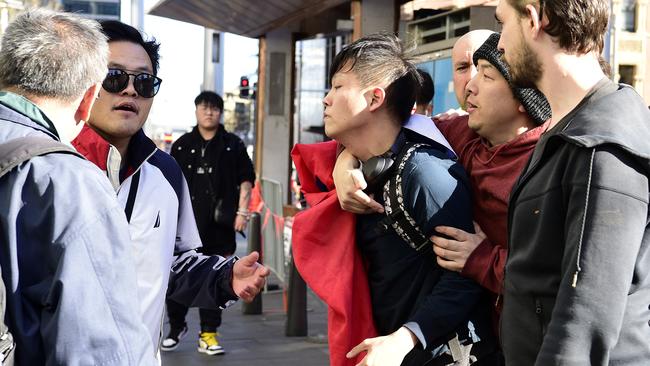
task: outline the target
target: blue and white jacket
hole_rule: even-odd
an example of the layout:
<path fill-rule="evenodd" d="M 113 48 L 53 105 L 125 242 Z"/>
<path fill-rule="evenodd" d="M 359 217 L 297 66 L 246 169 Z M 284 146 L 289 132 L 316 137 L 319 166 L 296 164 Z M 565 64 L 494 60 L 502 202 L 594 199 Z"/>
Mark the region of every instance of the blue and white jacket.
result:
<path fill-rule="evenodd" d="M 130 235 L 133 245 L 132 252 L 136 265 L 140 310 L 144 321 L 150 332 L 155 349 L 160 343 L 165 296 L 169 282 L 168 297 L 187 306 L 207 308 L 225 307 L 236 299 L 231 286 L 233 259 L 229 260 L 219 256 L 206 256 L 197 253 L 195 249 L 200 247 L 201 243 L 192 208 L 187 185 L 180 168 L 173 158 L 158 148 L 141 130 L 132 137 L 129 144 L 126 164 L 121 164 L 121 156 L 117 149 L 106 141 L 87 125 L 73 142 L 73 146 L 83 155 L 106 173 L 116 192 L 118 200 L 128 214 Z"/>

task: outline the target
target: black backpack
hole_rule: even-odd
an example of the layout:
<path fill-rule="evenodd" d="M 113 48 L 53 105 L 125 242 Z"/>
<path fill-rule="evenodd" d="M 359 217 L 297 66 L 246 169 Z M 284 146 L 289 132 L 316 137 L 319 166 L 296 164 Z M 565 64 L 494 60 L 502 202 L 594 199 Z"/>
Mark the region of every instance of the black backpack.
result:
<path fill-rule="evenodd" d="M 389 179 L 384 185 L 383 189 L 384 207 L 386 216 L 381 223 L 385 229 L 391 228 L 410 246 L 417 251 L 430 244 L 429 238 L 424 235 L 415 221 L 411 216 L 405 206 L 403 197 L 402 180 L 402 174 L 406 162 L 417 149 L 424 146 L 432 146 L 429 144 L 408 142 L 402 149 L 395 160 L 393 170 Z"/>
<path fill-rule="evenodd" d="M 429 148 L 438 151 L 454 161 L 458 160 L 453 152 L 438 142 L 407 129 L 402 129 L 403 136 L 398 137 L 401 139 L 399 151 L 392 158 L 382 158 L 389 161 L 383 169 L 382 178 L 374 177 L 378 184 L 383 187 L 385 217 L 380 223 L 380 227 L 385 231 L 391 229 L 395 231 L 408 245 L 417 251 L 431 245 L 428 238 L 422 232 L 416 222 L 406 208 L 403 197 L 402 177 L 405 164 L 414 152 L 420 148 Z"/>
<path fill-rule="evenodd" d="M 0 144 L 0 179 L 5 175 L 24 162 L 29 161 L 32 157 L 55 153 L 66 153 L 76 155 L 82 158 L 73 148 L 53 139 L 40 136 L 27 136 L 14 139 Z M 5 322 L 6 298 L 6 288 L 4 283 L 3 276 L 0 276 L 0 366 L 9 365 L 14 365 L 14 357 L 15 343 L 12 335 L 8 327 Z M 0 274 L 2 270 L 0 267 Z"/>

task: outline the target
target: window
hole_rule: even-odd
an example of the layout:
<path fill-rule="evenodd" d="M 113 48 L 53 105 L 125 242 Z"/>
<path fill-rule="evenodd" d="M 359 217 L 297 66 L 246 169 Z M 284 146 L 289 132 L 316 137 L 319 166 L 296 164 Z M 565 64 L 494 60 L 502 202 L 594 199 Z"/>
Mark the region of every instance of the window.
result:
<path fill-rule="evenodd" d="M 75 1 L 70 1 L 65 3 L 64 4 L 64 9 L 66 12 L 77 13 L 82 13 L 87 14 L 91 13 L 91 7 L 89 2 Z"/>
<path fill-rule="evenodd" d="M 619 69 L 618 72 L 620 77 L 619 78 L 619 83 L 623 83 L 632 86 L 634 86 L 635 76 L 635 66 L 631 65 L 619 65 Z"/>
<path fill-rule="evenodd" d="M 64 11 L 90 15 L 98 17 L 108 17 L 112 18 L 114 17 L 119 18 L 120 12 L 120 3 L 118 2 L 89 1 L 78 0 L 67 1 L 63 1 Z"/>
<path fill-rule="evenodd" d="M 119 16 L 120 14 L 120 7 L 119 3 L 107 3 L 97 2 L 96 5 L 97 13 L 103 15 L 108 15 Z"/>
<path fill-rule="evenodd" d="M 623 0 L 621 3 L 621 13 L 618 18 L 617 25 L 619 29 L 630 32 L 636 32 L 636 11 L 637 7 L 636 0 Z"/>
<path fill-rule="evenodd" d="M 213 33 L 212 34 L 212 53 L 211 58 L 213 63 L 219 63 L 220 61 L 220 34 L 219 32 L 215 32 Z"/>

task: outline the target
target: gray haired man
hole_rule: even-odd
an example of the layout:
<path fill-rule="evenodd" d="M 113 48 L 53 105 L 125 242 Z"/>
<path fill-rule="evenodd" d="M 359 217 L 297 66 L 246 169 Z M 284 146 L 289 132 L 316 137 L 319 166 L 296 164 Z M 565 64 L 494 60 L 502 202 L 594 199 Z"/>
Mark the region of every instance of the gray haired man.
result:
<path fill-rule="evenodd" d="M 128 226 L 123 212 L 108 181 L 93 164 L 71 154 L 55 153 L 35 157 L 15 168 L 0 179 L 0 264 L 3 280 L 7 288 L 6 322 L 16 341 L 15 362 L 21 365 L 76 365 L 85 364 L 151 365 L 156 363 L 148 334 L 140 316 L 134 264 L 130 258 Z M 0 145 L 24 137 L 67 142 L 75 135 L 77 125 L 88 117 L 102 80 L 106 76 L 108 47 L 97 23 L 73 15 L 38 9 L 21 14 L 5 29 L 0 56 Z"/>

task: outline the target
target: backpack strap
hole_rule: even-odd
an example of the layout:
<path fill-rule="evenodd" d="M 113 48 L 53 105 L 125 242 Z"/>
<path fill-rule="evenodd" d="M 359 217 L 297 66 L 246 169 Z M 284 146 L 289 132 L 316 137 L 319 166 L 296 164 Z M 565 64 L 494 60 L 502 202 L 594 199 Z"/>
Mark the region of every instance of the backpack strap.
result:
<path fill-rule="evenodd" d="M 421 143 L 412 143 L 408 142 L 404 147 L 396 159 L 396 168 L 388 182 L 384 186 L 383 194 L 384 202 L 384 207 L 386 216 L 382 222 L 385 227 L 391 226 L 399 236 L 410 246 L 418 251 L 425 247 L 429 243 L 429 239 L 422 233 L 416 222 L 408 212 L 404 204 L 402 179 L 402 175 L 406 162 L 410 157 L 419 147 L 429 145 Z"/>
<path fill-rule="evenodd" d="M 66 153 L 76 155 L 84 159 L 86 159 L 71 147 L 53 139 L 40 136 L 26 136 L 7 141 L 7 142 L 0 144 L 0 178 L 14 168 L 36 156 L 45 155 L 51 153 Z"/>
<path fill-rule="evenodd" d="M 84 157 L 75 151 L 73 148 L 53 139 L 40 136 L 26 136 L 7 141 L 7 142 L 0 144 L 0 178 L 11 171 L 18 166 L 34 157 L 54 153 L 64 153 L 76 155 L 82 158 Z M 15 343 L 11 334 L 7 326 L 4 321 L 5 317 L 6 303 L 6 289 L 4 281 L 1 275 L 0 276 L 0 365 L 13 365 L 13 352 L 15 347 Z M 0 267 L 0 275 L 3 272 Z"/>

